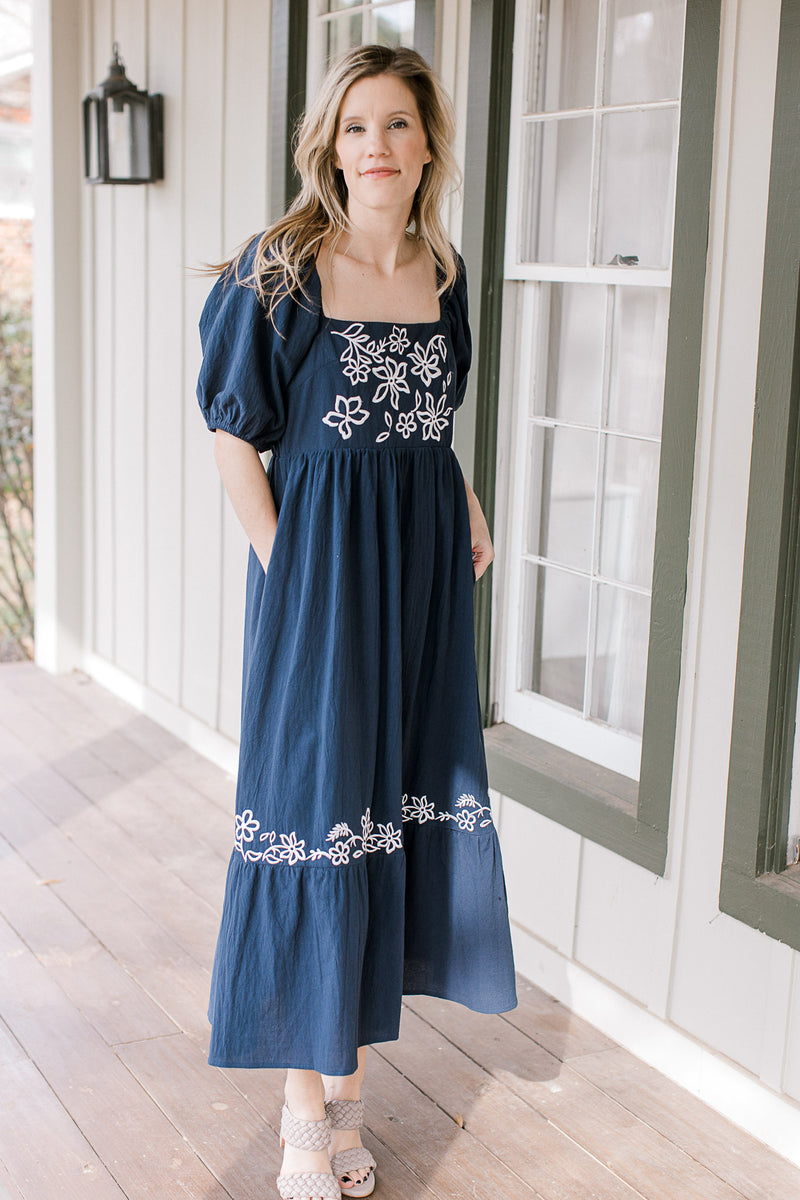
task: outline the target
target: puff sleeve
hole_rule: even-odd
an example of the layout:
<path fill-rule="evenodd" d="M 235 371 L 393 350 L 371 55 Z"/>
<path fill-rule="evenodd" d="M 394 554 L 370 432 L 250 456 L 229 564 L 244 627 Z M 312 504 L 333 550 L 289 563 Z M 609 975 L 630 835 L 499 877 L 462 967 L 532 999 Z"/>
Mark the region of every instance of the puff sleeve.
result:
<path fill-rule="evenodd" d="M 203 355 L 197 386 L 197 399 L 209 430 L 221 429 L 250 443 L 261 453 L 280 439 L 285 425 L 284 400 L 284 347 L 254 289 L 238 282 L 230 269 L 219 277 L 207 299 L 200 318 L 200 333 Z M 249 249 L 239 271 L 244 278 L 249 272 L 253 251 Z"/>
<path fill-rule="evenodd" d="M 463 258 L 458 254 L 458 274 L 449 294 L 448 308 L 450 315 L 450 329 L 455 358 L 456 389 L 454 406 L 456 410 L 463 403 L 472 356 L 472 341 L 468 318 L 468 306 L 466 269 Z"/>

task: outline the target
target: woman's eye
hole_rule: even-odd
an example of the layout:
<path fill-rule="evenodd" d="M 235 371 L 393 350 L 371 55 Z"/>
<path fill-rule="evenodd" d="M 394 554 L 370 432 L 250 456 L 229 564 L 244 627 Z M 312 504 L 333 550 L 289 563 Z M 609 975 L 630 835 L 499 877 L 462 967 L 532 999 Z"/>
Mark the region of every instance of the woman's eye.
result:
<path fill-rule="evenodd" d="M 345 132 L 348 133 L 356 131 L 360 131 L 364 128 L 357 124 L 351 124 L 346 127 Z"/>
<path fill-rule="evenodd" d="M 403 128 L 407 127 L 407 121 L 401 118 L 397 118 L 391 123 L 390 128 L 394 128 L 396 127 Z"/>

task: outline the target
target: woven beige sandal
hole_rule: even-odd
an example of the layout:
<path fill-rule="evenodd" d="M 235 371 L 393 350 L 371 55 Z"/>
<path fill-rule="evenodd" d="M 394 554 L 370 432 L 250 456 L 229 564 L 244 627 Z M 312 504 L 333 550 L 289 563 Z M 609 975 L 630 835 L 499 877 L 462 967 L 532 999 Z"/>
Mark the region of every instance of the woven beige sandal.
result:
<path fill-rule="evenodd" d="M 341 1200 L 341 1189 L 335 1176 L 329 1172 L 295 1172 L 277 1176 L 277 1189 L 283 1200 L 311 1200 L 320 1196 L 325 1200 Z M 331 1123 L 327 1116 L 320 1121 L 308 1121 L 295 1117 L 285 1104 L 282 1109 L 280 1147 L 287 1145 L 306 1150 L 320 1150 L 328 1147 L 331 1139 Z"/>
<path fill-rule="evenodd" d="M 332 1171 L 341 1184 L 341 1177 L 355 1171 L 369 1169 L 370 1173 L 363 1181 L 347 1186 L 341 1186 L 341 1197 L 363 1198 L 371 1195 L 375 1187 L 377 1163 L 370 1151 L 364 1147 L 356 1147 L 338 1152 L 331 1157 Z M 333 1100 L 325 1102 L 325 1110 L 332 1129 L 341 1130 L 351 1130 L 360 1129 L 363 1124 L 363 1102 L 359 1100 Z"/>

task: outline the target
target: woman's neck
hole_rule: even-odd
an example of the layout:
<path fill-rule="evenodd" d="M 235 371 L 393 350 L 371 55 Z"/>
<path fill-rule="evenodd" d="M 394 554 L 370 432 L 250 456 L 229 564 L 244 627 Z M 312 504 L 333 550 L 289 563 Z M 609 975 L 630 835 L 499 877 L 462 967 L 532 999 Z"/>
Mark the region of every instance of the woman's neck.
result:
<path fill-rule="evenodd" d="M 371 268 L 380 274 L 391 277 L 397 270 L 415 259 L 419 250 L 418 240 L 407 232 L 407 213 L 377 212 L 373 210 L 348 211 L 349 227 L 337 242 L 336 251 L 354 262 Z"/>

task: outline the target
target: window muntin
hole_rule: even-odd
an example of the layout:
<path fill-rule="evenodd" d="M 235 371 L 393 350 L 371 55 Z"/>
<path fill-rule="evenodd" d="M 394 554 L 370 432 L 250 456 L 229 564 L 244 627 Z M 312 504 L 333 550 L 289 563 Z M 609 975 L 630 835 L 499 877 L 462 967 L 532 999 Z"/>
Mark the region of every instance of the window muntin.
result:
<path fill-rule="evenodd" d="M 363 44 L 375 43 L 392 46 L 415 46 L 415 25 L 420 5 L 414 0 L 375 0 L 365 3 L 354 0 L 310 0 L 309 13 L 309 58 L 308 67 L 309 95 L 313 94 L 329 63 L 354 47 Z"/>
<path fill-rule="evenodd" d="M 638 778 L 646 675 L 675 194 L 684 0 L 529 0 L 517 6 L 517 41 L 524 53 L 513 85 L 506 277 L 521 280 L 521 302 L 508 559 L 509 620 L 502 719 L 632 778 Z"/>

